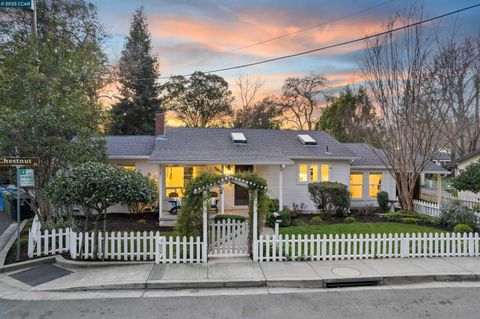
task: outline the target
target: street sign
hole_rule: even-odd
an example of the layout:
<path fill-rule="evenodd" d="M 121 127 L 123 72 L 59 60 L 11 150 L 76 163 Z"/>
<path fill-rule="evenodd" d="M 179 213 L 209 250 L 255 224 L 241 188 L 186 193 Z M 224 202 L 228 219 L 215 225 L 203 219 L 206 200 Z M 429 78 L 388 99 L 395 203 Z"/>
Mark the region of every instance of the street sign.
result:
<path fill-rule="evenodd" d="M 34 174 L 34 170 L 32 169 L 27 169 L 23 168 L 19 170 L 20 178 L 20 187 L 34 187 L 35 185 Z"/>
<path fill-rule="evenodd" d="M 38 166 L 40 161 L 38 157 L 0 157 L 0 166 Z"/>
<path fill-rule="evenodd" d="M 29 0 L 18 1 L 12 0 L 8 0 L 10 1 L 0 1 L 0 8 L 26 8 L 34 10 L 33 9 L 33 0 L 27 1 Z"/>

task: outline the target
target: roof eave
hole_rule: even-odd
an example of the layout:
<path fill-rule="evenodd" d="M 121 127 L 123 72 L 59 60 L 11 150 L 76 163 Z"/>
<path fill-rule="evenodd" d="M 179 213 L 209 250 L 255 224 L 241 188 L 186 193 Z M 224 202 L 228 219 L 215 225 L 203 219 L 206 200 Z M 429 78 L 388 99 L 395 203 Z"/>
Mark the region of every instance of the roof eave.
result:
<path fill-rule="evenodd" d="M 151 157 L 147 155 L 111 155 L 107 157 L 109 158 L 107 159 L 111 160 L 126 159 L 147 159 L 147 160 Z"/>

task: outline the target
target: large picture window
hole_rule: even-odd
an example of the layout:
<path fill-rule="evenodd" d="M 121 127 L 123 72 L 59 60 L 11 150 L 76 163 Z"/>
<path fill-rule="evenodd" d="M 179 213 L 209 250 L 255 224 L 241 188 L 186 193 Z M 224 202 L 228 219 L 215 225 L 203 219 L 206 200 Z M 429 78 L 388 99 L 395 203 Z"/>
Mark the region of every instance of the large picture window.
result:
<path fill-rule="evenodd" d="M 298 169 L 298 182 L 302 183 L 306 183 L 324 181 L 329 181 L 329 164 L 299 164 Z"/>
<path fill-rule="evenodd" d="M 381 173 L 369 173 L 369 197 L 374 197 L 376 198 L 378 193 L 382 191 L 382 180 L 383 174 Z"/>
<path fill-rule="evenodd" d="M 350 191 L 352 199 L 359 199 L 363 198 L 363 173 L 359 172 L 357 173 L 351 173 L 350 176 Z"/>

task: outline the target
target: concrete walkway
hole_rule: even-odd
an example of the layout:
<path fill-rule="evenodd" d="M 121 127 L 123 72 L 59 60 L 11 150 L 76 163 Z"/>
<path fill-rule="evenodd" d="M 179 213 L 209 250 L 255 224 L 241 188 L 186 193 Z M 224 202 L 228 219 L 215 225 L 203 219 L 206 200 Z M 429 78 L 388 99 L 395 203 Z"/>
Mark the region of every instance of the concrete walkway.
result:
<path fill-rule="evenodd" d="M 456 257 L 454 258 L 431 258 L 387 259 L 333 261 L 301 262 L 285 262 L 255 263 L 246 258 L 213 260 L 206 264 L 166 264 L 156 265 L 152 263 L 129 265 L 95 266 L 84 268 L 70 267 L 66 264 L 56 264 L 72 272 L 67 275 L 32 287 L 9 276 L 24 270 L 19 270 L 0 274 L 0 285 L 4 290 L 8 288 L 35 291 L 72 291 L 118 289 L 162 289 L 244 287 L 266 287 L 313 288 L 328 287 L 332 285 L 395 284 L 406 284 L 435 281 L 480 281 L 480 257 Z"/>

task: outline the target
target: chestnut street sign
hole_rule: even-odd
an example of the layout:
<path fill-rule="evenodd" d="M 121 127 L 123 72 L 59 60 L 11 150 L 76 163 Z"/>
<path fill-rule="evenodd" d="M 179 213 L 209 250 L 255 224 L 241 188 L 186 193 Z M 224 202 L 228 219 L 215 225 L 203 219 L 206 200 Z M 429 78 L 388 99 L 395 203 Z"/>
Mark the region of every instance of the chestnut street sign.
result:
<path fill-rule="evenodd" d="M 18 1 L 12 0 L 4 1 L 0 0 L 0 8 L 28 8 L 33 10 L 33 0 L 28 0 Z"/>
<path fill-rule="evenodd" d="M 38 157 L 0 157 L 0 166 L 38 166 L 40 161 Z"/>

